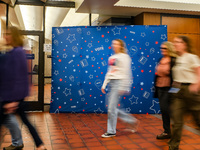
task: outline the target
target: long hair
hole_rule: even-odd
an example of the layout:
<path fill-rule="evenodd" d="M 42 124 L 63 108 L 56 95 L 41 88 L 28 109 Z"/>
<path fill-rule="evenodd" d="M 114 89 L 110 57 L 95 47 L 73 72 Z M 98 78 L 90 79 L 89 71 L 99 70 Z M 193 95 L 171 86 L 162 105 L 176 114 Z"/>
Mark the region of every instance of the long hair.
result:
<path fill-rule="evenodd" d="M 167 41 L 162 43 L 162 44 L 166 46 L 167 46 L 168 55 L 171 57 L 177 57 L 177 54 L 176 54 L 174 46 L 172 42 Z"/>
<path fill-rule="evenodd" d="M 180 39 L 185 43 L 186 43 L 187 48 L 186 49 L 187 52 L 190 53 L 194 53 L 192 50 L 191 39 L 190 41 L 189 37 L 181 35 L 176 37 Z"/>
<path fill-rule="evenodd" d="M 10 33 L 12 37 L 12 46 L 14 47 L 23 46 L 23 37 L 17 27 L 11 26 L 10 27 L 9 26 L 7 30 L 11 32 Z"/>
<path fill-rule="evenodd" d="M 123 40 L 119 39 L 116 39 L 114 40 L 119 42 L 121 47 L 120 52 L 121 53 L 127 53 L 126 46 L 125 42 Z"/>

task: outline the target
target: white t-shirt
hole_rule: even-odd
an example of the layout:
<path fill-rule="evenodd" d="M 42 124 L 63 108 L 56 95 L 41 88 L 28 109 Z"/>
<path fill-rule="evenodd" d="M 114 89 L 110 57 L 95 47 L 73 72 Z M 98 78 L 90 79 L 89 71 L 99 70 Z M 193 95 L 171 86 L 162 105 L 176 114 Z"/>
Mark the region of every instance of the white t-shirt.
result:
<path fill-rule="evenodd" d="M 197 83 L 197 74 L 194 69 L 200 66 L 200 60 L 198 56 L 193 54 L 188 53 L 184 53 L 183 55 L 176 58 L 176 62 L 174 67 L 172 69 L 173 80 L 177 82 L 184 83 Z"/>
<path fill-rule="evenodd" d="M 104 82 L 102 87 L 104 90 L 111 79 L 119 79 L 120 81 L 120 89 L 121 89 L 125 91 L 129 91 L 132 84 L 132 76 L 131 63 L 131 59 L 129 55 L 127 54 L 122 53 L 118 53 L 109 57 L 108 62 L 108 70 L 106 74 Z"/>

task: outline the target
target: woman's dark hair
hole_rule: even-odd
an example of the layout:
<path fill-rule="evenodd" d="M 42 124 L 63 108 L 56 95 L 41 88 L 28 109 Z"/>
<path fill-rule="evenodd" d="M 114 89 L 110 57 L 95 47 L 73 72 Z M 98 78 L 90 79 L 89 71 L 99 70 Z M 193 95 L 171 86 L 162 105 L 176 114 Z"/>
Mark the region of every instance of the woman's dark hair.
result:
<path fill-rule="evenodd" d="M 187 49 L 186 49 L 188 53 L 193 53 L 192 49 L 191 40 L 186 36 L 181 35 L 176 37 L 180 39 L 185 43 L 186 43 Z"/>

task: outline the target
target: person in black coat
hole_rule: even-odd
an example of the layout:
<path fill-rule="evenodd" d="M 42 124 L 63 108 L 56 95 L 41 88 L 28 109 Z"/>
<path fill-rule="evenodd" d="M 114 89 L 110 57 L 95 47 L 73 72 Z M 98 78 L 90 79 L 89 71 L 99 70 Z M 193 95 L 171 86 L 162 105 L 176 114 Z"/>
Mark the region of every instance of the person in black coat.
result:
<path fill-rule="evenodd" d="M 156 139 L 168 139 L 171 137 L 170 122 L 170 96 L 168 92 L 171 86 L 172 82 L 172 72 L 171 70 L 175 63 L 175 51 L 172 43 L 167 41 L 162 43 L 160 49 L 163 56 L 160 60 L 159 63 L 156 68 L 156 72 L 155 85 L 156 89 L 154 97 L 159 99 L 160 108 L 162 115 L 163 126 L 164 132 L 159 135 L 157 135 Z"/>

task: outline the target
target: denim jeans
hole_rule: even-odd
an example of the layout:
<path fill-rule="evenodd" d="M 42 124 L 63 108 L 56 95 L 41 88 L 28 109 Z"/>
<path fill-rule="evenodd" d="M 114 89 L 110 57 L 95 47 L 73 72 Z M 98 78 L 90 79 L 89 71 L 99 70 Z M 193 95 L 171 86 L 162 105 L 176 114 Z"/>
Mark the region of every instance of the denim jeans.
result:
<path fill-rule="evenodd" d="M 8 116 L 7 114 L 3 123 L 9 130 L 12 137 L 12 145 L 15 146 L 19 146 L 23 144 L 23 142 L 20 128 L 19 127 L 17 120 L 14 114 L 8 114 Z"/>
<path fill-rule="evenodd" d="M 25 107 L 27 107 L 23 101 L 24 100 L 21 100 L 18 106 L 18 110 L 17 108 L 16 112 L 20 117 L 23 122 L 28 128 L 32 136 L 37 147 L 39 147 L 42 143 L 43 145 L 43 143 L 36 130 L 31 123 L 30 123 L 24 110 Z M 3 113 L 3 105 L 5 104 L 0 102 L 0 128 L 2 124 L 3 124 L 7 117 L 8 116 Z M 14 138 L 13 136 L 12 134 L 12 138 Z M 16 131 L 13 132 L 17 133 Z M 7 123 L 8 125 L 8 122 Z"/>
<path fill-rule="evenodd" d="M 118 109 L 117 107 L 120 101 L 121 97 L 120 93 L 119 95 L 119 90 L 120 80 L 116 80 L 114 79 L 110 81 L 109 85 L 108 102 L 108 112 L 107 129 L 107 133 L 115 134 L 116 132 L 117 119 L 118 117 L 123 121 L 131 124 L 137 121 L 138 120 L 131 115 L 127 113 L 122 110 Z"/>
<path fill-rule="evenodd" d="M 22 100 L 21 100 L 18 106 L 19 107 L 16 112 L 18 114 L 19 114 L 20 117 L 24 124 L 26 125 L 30 132 L 33 138 L 36 145 L 36 147 L 38 147 L 43 144 L 42 140 L 41 139 L 33 125 L 32 125 L 28 119 L 28 118 L 24 110 L 24 108 L 25 108 L 27 107 L 24 101 Z"/>

